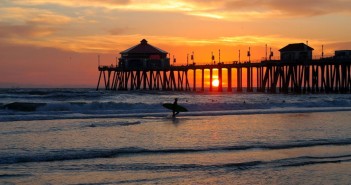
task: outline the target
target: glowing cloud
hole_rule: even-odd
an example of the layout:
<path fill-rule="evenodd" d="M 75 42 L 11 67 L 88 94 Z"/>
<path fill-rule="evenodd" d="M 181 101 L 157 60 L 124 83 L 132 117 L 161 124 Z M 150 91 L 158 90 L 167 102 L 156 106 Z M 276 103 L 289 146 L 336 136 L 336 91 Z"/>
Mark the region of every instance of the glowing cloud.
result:
<path fill-rule="evenodd" d="M 344 13 L 351 14 L 351 2 L 347 0 L 336 0 L 332 1 L 326 0 L 312 0 L 308 1 L 302 0 L 291 1 L 271 0 L 264 1 L 260 0 L 253 0 L 249 1 L 245 0 L 222 0 L 218 1 L 208 0 L 204 1 L 188 0 L 149 0 L 145 1 L 135 0 L 91 0 L 87 1 L 79 0 L 74 1 L 70 0 L 14 0 L 11 2 L 21 5 L 51 5 L 49 4 L 72 7 L 98 7 L 112 10 L 135 11 L 150 11 L 175 12 L 190 15 L 216 19 L 224 19 L 234 21 L 253 19 L 274 18 L 312 16 L 338 13 L 336 14 Z"/>

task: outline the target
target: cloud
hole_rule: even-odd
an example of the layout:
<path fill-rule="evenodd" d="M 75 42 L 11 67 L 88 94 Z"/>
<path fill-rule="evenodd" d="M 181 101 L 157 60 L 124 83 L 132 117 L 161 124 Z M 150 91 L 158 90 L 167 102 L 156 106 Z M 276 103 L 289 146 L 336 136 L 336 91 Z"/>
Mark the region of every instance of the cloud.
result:
<path fill-rule="evenodd" d="M 351 1 L 347 0 L 335 0 L 331 1 L 327 0 L 311 0 L 307 1 L 301 0 L 289 1 L 285 1 L 273 0 L 271 6 L 275 9 L 281 10 L 286 12 L 289 14 L 296 15 L 298 16 L 299 14 L 306 15 L 320 15 L 336 13 L 351 13 Z"/>
<path fill-rule="evenodd" d="M 20 38 L 31 37 L 41 37 L 50 35 L 56 31 L 58 31 L 56 29 L 47 27 L 38 27 L 34 25 L 28 25 L 30 24 L 22 25 L 11 25 L 0 23 L 0 38 L 16 37 Z"/>
<path fill-rule="evenodd" d="M 27 21 L 30 23 L 42 24 L 49 25 L 59 25 L 66 24 L 72 21 L 72 18 L 66 16 L 55 14 L 52 12 L 44 12 L 42 13 L 32 17 L 30 20 Z"/>
<path fill-rule="evenodd" d="M 125 27 L 117 27 L 115 28 L 114 28 L 108 31 L 111 35 L 119 35 L 126 34 L 128 32 L 129 28 Z"/>
<path fill-rule="evenodd" d="M 0 27 L 0 37 L 18 37 L 23 39 L 23 37 L 42 37 L 51 35 L 56 32 L 62 29 L 62 25 L 70 23 L 73 19 L 67 16 L 62 15 L 51 11 L 35 8 L 8 7 L 0 8 L 0 20 L 1 18 Z"/>
<path fill-rule="evenodd" d="M 349 42 L 332 42 L 328 44 L 327 43 L 325 47 L 328 49 L 328 48 L 332 48 L 338 50 L 351 50 L 351 41 L 347 41 Z"/>
<path fill-rule="evenodd" d="M 326 0 L 307 0 L 309 1 L 303 0 L 286 1 L 278 0 L 252 0 L 248 1 L 242 0 L 238 0 L 234 1 L 226 1 L 223 7 L 222 7 L 224 11 L 233 12 L 247 12 L 256 11 L 262 13 L 263 17 L 266 14 L 270 15 L 270 12 L 274 12 L 272 16 L 277 16 L 288 17 L 294 16 L 295 17 L 308 16 L 312 16 L 336 13 L 351 13 L 351 2 L 348 0 L 332 0 L 334 1 Z M 276 17 L 274 18 L 280 18 Z"/>
<path fill-rule="evenodd" d="M 126 5 L 132 2 L 130 1 L 132 0 L 13 0 L 12 2 L 17 4 L 26 5 L 41 5 L 45 4 L 46 5 L 51 4 L 64 6 L 81 7 L 110 7 L 122 5 Z"/>
<path fill-rule="evenodd" d="M 188 15 L 197 16 L 214 19 L 222 19 L 234 21 L 240 21 L 253 19 L 276 18 L 304 17 L 309 16 L 316 16 L 330 14 L 351 13 L 351 1 L 347 0 L 296 0 L 292 1 L 274 0 L 207 0 L 200 1 L 196 0 L 149 0 L 145 1 L 131 0 L 77 0 L 74 1 L 70 0 L 15 0 L 12 2 L 22 5 L 35 5 L 52 4 L 73 7 L 99 7 L 111 10 L 136 11 L 151 11 L 174 12 Z"/>
<path fill-rule="evenodd" d="M 293 42 L 301 42 L 301 39 L 297 38 L 285 38 L 280 36 L 272 35 L 260 36 L 256 35 L 236 36 L 217 37 L 215 38 L 199 39 L 186 37 L 151 35 L 143 35 L 139 34 L 127 35 L 122 34 L 110 35 L 105 35 L 93 35 L 69 37 L 70 36 L 57 36 L 45 39 L 37 39 L 13 38 L 6 40 L 10 43 L 17 45 L 23 45 L 39 47 L 57 48 L 62 50 L 71 51 L 82 53 L 116 53 L 139 43 L 144 38 L 148 40 L 151 44 L 168 46 L 195 47 L 211 46 L 220 47 L 224 46 L 227 47 L 242 45 L 247 46 L 263 46 L 266 44 L 277 46 L 279 46 Z M 309 40 L 311 42 L 317 43 L 317 41 Z"/>
<path fill-rule="evenodd" d="M 17 23 L 27 23 L 25 22 L 50 25 L 65 24 L 70 22 L 73 20 L 70 17 L 44 9 L 35 8 L 13 7 L 2 7 L 4 8 L 0 8 L 0 18 L 2 22 Z"/>
<path fill-rule="evenodd" d="M 107 0 L 103 1 L 95 0 L 82 1 L 62 0 L 12 0 L 12 6 L 0 8 L 0 33 L 3 42 L 44 47 L 53 47 L 68 50 L 83 52 L 110 52 L 128 47 L 134 40 L 137 44 L 144 37 L 154 40 L 158 43 L 173 45 L 184 45 L 199 46 L 209 44 L 225 45 L 238 44 L 248 45 L 268 43 L 272 44 L 289 43 L 294 41 L 300 42 L 305 40 L 303 33 L 296 36 L 301 38 L 291 38 L 293 34 L 287 34 L 285 30 L 281 28 L 274 30 L 255 32 L 256 27 L 252 24 L 232 24 L 225 21 L 214 21 L 206 19 L 222 19 L 238 21 L 246 21 L 250 19 L 261 19 L 265 17 L 290 16 L 298 16 L 305 15 L 299 11 L 311 14 L 320 14 L 330 6 L 331 12 L 341 6 L 345 0 L 336 0 L 334 4 L 326 0 L 311 0 L 307 2 L 300 0 L 293 1 L 296 3 L 277 0 L 245 0 L 206 0 L 202 1 L 192 0 L 148 0 L 144 1 L 130 0 Z M 187 15 L 204 17 L 204 19 L 190 19 Z M 346 8 L 350 3 L 345 3 Z M 260 20 L 252 23 L 260 23 Z M 264 31 L 264 26 L 260 25 Z M 95 6 L 103 7 L 101 9 Z"/>
<path fill-rule="evenodd" d="M 20 0 L 15 0 L 11 3 L 22 6 L 26 6 L 30 5 L 34 6 L 41 5 L 57 5 L 69 7 L 75 7 L 97 8 L 95 7 L 103 8 L 109 10 L 137 11 L 141 11 L 145 12 L 149 11 L 168 12 L 175 12 L 184 14 L 204 17 L 215 18 L 222 18 L 219 14 L 215 12 L 211 12 L 207 11 L 212 9 L 210 5 L 204 6 L 197 6 L 197 3 L 190 3 L 186 1 L 180 0 L 149 0 L 145 1 L 133 0 L 73 0 Z M 207 2 L 212 4 L 210 1 Z"/>

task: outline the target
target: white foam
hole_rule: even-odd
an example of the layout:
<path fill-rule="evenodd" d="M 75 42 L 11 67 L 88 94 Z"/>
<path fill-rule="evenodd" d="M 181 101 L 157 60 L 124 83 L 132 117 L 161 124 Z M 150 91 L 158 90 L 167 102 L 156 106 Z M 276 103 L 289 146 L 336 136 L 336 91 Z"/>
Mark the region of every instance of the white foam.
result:
<path fill-rule="evenodd" d="M 20 116 L 16 115 L 8 115 L 0 117 L 0 121 L 6 121 L 29 120 L 44 120 L 67 119 L 83 119 L 106 118 L 124 118 L 133 117 L 137 118 L 152 117 L 166 117 L 170 115 L 170 112 L 159 112 L 141 113 L 137 113 L 132 113 L 108 114 L 103 113 L 99 114 L 94 113 L 94 114 L 73 113 L 59 114 L 25 114 Z M 262 109 L 235 110 L 211 111 L 203 111 L 183 112 L 177 117 L 206 116 L 211 116 L 234 115 L 239 115 L 262 114 L 275 114 L 298 113 L 326 112 L 347 111 L 351 111 L 351 107 L 322 107 L 318 108 L 284 108 Z"/>

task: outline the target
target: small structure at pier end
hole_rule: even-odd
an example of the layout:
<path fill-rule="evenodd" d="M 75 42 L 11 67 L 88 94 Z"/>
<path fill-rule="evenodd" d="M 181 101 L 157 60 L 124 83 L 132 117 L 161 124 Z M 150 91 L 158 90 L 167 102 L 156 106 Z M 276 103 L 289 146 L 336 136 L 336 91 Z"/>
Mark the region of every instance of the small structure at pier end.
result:
<path fill-rule="evenodd" d="M 281 61 L 287 62 L 304 61 L 308 60 L 312 60 L 312 52 L 314 49 L 303 43 L 297 43 L 293 44 L 290 44 L 286 46 L 279 50 L 280 52 L 281 57 Z"/>
<path fill-rule="evenodd" d="M 350 58 L 351 60 L 351 50 L 337 50 L 336 49 L 334 58 L 337 59 L 348 59 L 348 62 Z"/>
<path fill-rule="evenodd" d="M 119 62 L 118 66 L 123 69 L 128 70 L 137 70 L 156 69 L 160 69 L 169 68 L 170 66 L 170 61 L 168 57 L 167 59 L 167 52 L 149 44 L 147 40 L 143 39 L 139 44 L 128 49 L 124 51 L 120 52 L 121 56 L 121 58 L 119 58 Z"/>

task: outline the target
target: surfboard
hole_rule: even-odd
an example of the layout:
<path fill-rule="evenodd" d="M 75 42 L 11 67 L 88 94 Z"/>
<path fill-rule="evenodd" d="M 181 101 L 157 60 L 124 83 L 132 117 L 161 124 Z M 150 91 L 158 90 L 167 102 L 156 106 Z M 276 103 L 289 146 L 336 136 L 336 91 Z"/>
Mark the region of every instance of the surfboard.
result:
<path fill-rule="evenodd" d="M 175 110 L 177 112 L 187 112 L 188 111 L 185 107 L 178 105 L 176 105 Z M 173 110 L 173 104 L 171 103 L 167 103 L 163 104 L 163 108 L 164 107 L 168 109 Z"/>

